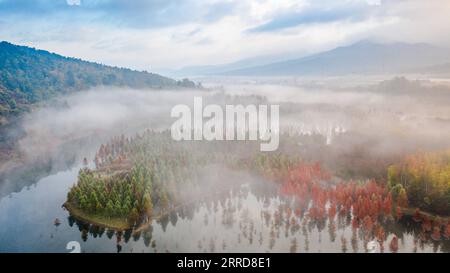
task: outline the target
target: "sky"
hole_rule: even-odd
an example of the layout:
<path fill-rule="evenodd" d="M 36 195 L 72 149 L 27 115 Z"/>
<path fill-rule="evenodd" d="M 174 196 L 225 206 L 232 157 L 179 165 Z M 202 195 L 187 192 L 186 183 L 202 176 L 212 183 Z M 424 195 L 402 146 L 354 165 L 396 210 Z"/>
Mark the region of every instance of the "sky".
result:
<path fill-rule="evenodd" d="M 303 56 L 364 40 L 372 40 L 382 42 L 423 42 L 441 46 L 450 46 L 450 1 L 444 0 L 248 0 L 0 0 L 0 39 L 17 44 L 30 46 L 64 55 L 112 65 L 150 71 L 165 68 L 180 68 L 185 66 L 229 63 L 243 59 L 265 56 Z"/>

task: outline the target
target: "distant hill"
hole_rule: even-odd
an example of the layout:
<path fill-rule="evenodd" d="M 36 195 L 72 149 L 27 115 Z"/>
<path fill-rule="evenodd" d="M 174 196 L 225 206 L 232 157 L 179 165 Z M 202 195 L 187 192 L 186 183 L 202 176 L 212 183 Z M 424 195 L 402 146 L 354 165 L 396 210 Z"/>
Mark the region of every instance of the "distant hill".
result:
<path fill-rule="evenodd" d="M 16 45 L 6 42 L 0 42 L 0 120 L 4 122 L 5 116 L 14 115 L 26 110 L 31 104 L 45 100 L 60 94 L 65 94 L 101 85 L 108 86 L 121 86 L 135 88 L 152 88 L 156 89 L 171 88 L 196 87 L 195 83 L 186 79 L 178 81 L 152 73 L 135 71 L 124 68 L 119 68 L 62 56 L 42 50 Z"/>
<path fill-rule="evenodd" d="M 212 76 L 225 73 L 229 71 L 239 70 L 253 67 L 265 65 L 282 60 L 287 60 L 293 58 L 292 54 L 284 54 L 282 55 L 265 55 L 257 57 L 243 59 L 235 62 L 223 64 L 211 65 L 207 65 L 189 66 L 181 68 L 176 70 L 170 69 L 161 70 L 161 73 L 175 77 L 182 77 L 205 76 Z"/>
<path fill-rule="evenodd" d="M 222 73 L 223 75 L 238 76 L 290 76 L 313 75 L 335 75 L 358 74 L 374 74 L 395 73 L 409 71 L 413 68 L 430 66 L 448 61 L 450 61 L 450 51 L 427 44 L 413 44 L 401 43 L 383 44 L 367 41 L 364 41 L 347 46 L 339 47 L 332 50 L 308 56 L 303 58 L 295 59 L 242 69 L 233 70 Z"/>
<path fill-rule="evenodd" d="M 424 73 L 437 74 L 441 74 L 450 75 L 450 62 L 447 63 L 439 64 L 431 66 L 429 66 L 415 70 L 415 72 Z"/>

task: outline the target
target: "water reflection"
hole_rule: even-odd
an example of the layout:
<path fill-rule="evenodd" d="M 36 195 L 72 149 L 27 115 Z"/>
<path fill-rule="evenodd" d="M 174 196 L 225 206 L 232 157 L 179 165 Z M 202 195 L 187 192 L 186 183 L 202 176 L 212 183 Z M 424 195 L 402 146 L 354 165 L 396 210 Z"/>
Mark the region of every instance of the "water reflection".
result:
<path fill-rule="evenodd" d="M 80 241 L 82 252 L 294 252 L 369 252 L 368 244 L 373 241 L 378 242 L 379 252 L 450 252 L 450 242 L 425 223 L 416 221 L 410 217 L 404 216 L 399 220 L 389 218 L 369 228 L 355 225 L 350 212 L 338 213 L 334 217 L 310 218 L 307 209 L 292 198 L 278 196 L 275 185 L 262 181 L 257 185 L 253 183 L 233 190 L 219 198 L 205 198 L 162 217 L 154 220 L 150 224 L 137 229 L 120 232 L 84 223 L 71 217 L 61 206 L 70 187 L 76 179 L 77 168 L 41 179 L 35 186 L 10 195 L 0 200 L 0 252 L 66 252 L 66 244 L 71 241 Z"/>
<path fill-rule="evenodd" d="M 122 233 L 110 231 L 108 238 L 116 237 L 118 251 L 122 250 L 122 236 L 124 244 L 130 245 L 127 251 L 134 252 L 241 252 L 347 252 L 368 252 L 369 241 L 377 242 L 378 252 L 449 252 L 449 240 L 433 240 L 423 230 L 420 224 L 407 217 L 402 218 L 399 223 L 392 218 L 386 221 L 371 232 L 353 227 L 351 213 L 337 215 L 332 219 L 327 218 L 319 220 L 308 218 L 304 211 L 295 211 L 292 200 L 281 198 L 275 195 L 269 196 L 258 196 L 246 187 L 237 191 L 231 192 L 227 198 L 215 201 L 208 201 L 202 202 L 196 206 L 186 206 L 180 210 L 155 221 L 145 229 L 137 232 L 129 230 Z M 93 239 L 102 234 L 105 230 L 95 229 L 75 220 L 79 230 L 85 230 Z M 130 244 L 130 237 L 134 239 Z"/>

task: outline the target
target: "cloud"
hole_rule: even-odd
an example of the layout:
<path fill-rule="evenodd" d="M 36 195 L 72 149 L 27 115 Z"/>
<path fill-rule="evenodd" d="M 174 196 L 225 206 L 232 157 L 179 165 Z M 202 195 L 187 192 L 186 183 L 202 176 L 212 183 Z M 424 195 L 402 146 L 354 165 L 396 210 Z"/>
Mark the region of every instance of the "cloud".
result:
<path fill-rule="evenodd" d="M 290 8 L 271 19 L 266 23 L 250 29 L 249 32 L 259 32 L 276 31 L 301 25 L 320 23 L 328 23 L 340 21 L 362 21 L 374 14 L 377 10 L 375 6 L 378 6 L 382 3 L 373 1 L 343 1 L 336 5 L 337 1 L 319 1 L 312 1 L 310 4 L 298 11 L 290 9 Z"/>
<path fill-rule="evenodd" d="M 0 39 L 15 43 L 44 49 L 61 54 L 113 65 L 149 70 L 166 67 L 179 68 L 183 66 L 226 63 L 261 56 L 299 57 L 366 39 L 374 39 L 380 41 L 424 42 L 443 46 L 450 45 L 450 36 L 443 34 L 450 32 L 448 17 L 450 6 L 449 0 L 412 0 L 392 1 L 370 0 L 186 0 L 81 0 L 79 5 L 69 5 L 67 0 L 0 0 Z"/>
<path fill-rule="evenodd" d="M 175 0 L 87 0 L 83 1 L 79 0 L 2 0 L 0 3 L 0 14 L 7 16 L 22 15 L 36 17 L 54 15 L 62 15 L 69 18 L 73 23 L 82 23 L 84 20 L 100 22 L 107 24 L 137 28 L 151 28 L 175 25 L 191 22 L 212 22 L 219 19 L 233 11 L 234 1 L 223 1 Z"/>
<path fill-rule="evenodd" d="M 0 14 L 5 15 L 43 15 L 55 12 L 56 11 L 65 11 L 71 8 L 66 0 L 12 0 L 0 0 Z M 73 0 L 69 2 L 74 2 Z"/>
<path fill-rule="evenodd" d="M 72 6 L 73 5 L 79 5 L 77 6 L 81 5 L 81 0 L 66 0 L 67 4 Z"/>

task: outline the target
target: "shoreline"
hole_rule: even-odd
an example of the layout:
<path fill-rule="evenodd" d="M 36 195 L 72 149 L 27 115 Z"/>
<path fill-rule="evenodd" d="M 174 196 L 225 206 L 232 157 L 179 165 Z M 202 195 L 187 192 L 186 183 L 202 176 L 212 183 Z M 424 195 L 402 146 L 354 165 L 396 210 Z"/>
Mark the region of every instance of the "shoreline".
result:
<path fill-rule="evenodd" d="M 80 220 L 87 223 L 91 225 L 112 229 L 116 231 L 124 231 L 132 228 L 128 223 L 127 219 L 121 218 L 108 218 L 104 216 L 87 214 L 81 210 L 72 206 L 69 202 L 65 202 L 62 206 L 68 211 L 70 216 L 74 217 L 75 219 Z"/>

